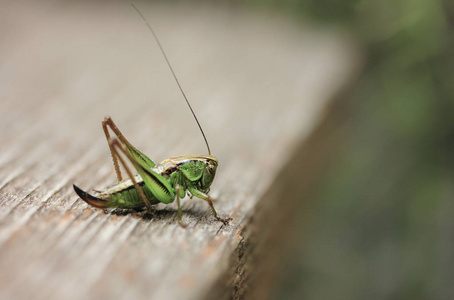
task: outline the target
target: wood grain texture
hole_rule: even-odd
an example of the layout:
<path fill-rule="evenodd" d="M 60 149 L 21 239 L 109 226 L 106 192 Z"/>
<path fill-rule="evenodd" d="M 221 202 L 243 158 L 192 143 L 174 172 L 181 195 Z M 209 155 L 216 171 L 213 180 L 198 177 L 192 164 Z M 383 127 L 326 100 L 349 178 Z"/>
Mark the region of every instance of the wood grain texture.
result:
<path fill-rule="evenodd" d="M 203 140 L 156 45 L 141 20 L 128 5 L 106 6 L 105 2 L 94 5 L 71 3 L 22 3 L 2 3 L 0 37 L 0 195 L 0 299 L 200 299 L 212 297 L 244 297 L 255 267 L 250 264 L 244 270 L 245 260 L 254 261 L 253 250 L 278 240 L 273 233 L 280 220 L 265 218 L 278 208 L 281 218 L 291 218 L 291 210 L 282 206 L 288 201 L 301 201 L 302 194 L 286 195 L 286 202 L 280 198 L 289 185 L 307 181 L 311 171 L 301 177 L 290 167 L 290 182 L 285 171 L 325 117 L 326 108 L 353 78 L 358 62 L 356 49 L 344 36 L 293 24 L 274 15 L 258 15 L 232 8 L 195 5 L 188 6 L 138 5 L 154 27 L 199 118 L 220 166 L 210 194 L 218 200 L 215 205 L 221 216 L 230 216 L 234 220 L 226 227 L 215 221 L 203 200 L 183 199 L 183 221 L 189 225 L 187 229 L 180 228 L 177 222 L 176 205 L 158 205 L 155 216 L 133 213 L 118 215 L 91 208 L 78 198 L 71 187 L 74 182 L 83 189 L 99 188 L 115 182 L 115 175 L 100 123 L 108 113 L 133 144 L 157 162 L 179 154 L 207 154 Z M 276 248 L 276 264 L 280 254 Z"/>

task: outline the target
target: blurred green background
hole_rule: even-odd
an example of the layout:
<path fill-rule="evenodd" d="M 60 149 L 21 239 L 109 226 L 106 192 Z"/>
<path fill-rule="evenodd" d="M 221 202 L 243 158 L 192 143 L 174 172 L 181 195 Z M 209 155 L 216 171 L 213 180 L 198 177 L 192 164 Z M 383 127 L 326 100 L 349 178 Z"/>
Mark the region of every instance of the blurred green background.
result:
<path fill-rule="evenodd" d="M 342 126 L 345 138 L 338 147 L 339 153 L 316 192 L 317 200 L 310 229 L 301 231 L 300 246 L 274 295 L 273 299 L 454 299 L 454 252 L 454 175 L 454 103 L 452 97 L 454 91 L 454 1 L 428 0 L 384 0 L 380 1 L 358 0 L 337 1 L 333 0 L 256 0 L 249 0 L 242 3 L 251 8 L 279 10 L 290 18 L 319 23 L 325 26 L 334 26 L 350 32 L 362 43 L 366 53 L 366 64 L 359 81 L 346 101 L 347 123 Z"/>

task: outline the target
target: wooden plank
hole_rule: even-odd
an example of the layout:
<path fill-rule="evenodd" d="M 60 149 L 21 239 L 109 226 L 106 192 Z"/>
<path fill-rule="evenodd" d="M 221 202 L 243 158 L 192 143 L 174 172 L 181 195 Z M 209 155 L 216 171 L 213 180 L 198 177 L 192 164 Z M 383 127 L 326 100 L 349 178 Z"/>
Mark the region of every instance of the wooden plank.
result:
<path fill-rule="evenodd" d="M 254 266 L 269 245 L 289 239 L 284 221 L 292 217 L 291 202 L 306 201 L 297 189 L 290 189 L 310 180 L 315 173 L 306 168 L 303 177 L 298 177 L 300 168 L 312 166 L 300 158 L 333 99 L 351 82 L 358 65 L 358 54 L 350 41 L 343 36 L 297 25 L 276 16 L 262 16 L 223 7 L 189 6 L 139 5 L 153 25 L 205 130 L 214 154 L 221 162 L 210 194 L 219 200 L 214 204 L 221 215 L 234 218 L 228 227 L 214 220 L 205 202 L 194 198 L 183 200 L 184 222 L 189 225 L 187 229 L 179 228 L 176 219 L 176 205 L 157 205 L 156 217 L 133 213 L 118 215 L 90 208 L 72 190 L 73 182 L 84 188 L 101 188 L 116 181 L 100 122 L 109 113 L 130 141 L 156 161 L 180 154 L 206 154 L 204 143 L 160 53 L 141 20 L 130 7 L 68 3 L 64 5 L 9 3 L 0 13 L 2 21 L 0 63 L 0 129 L 0 298 L 5 299 L 131 299 L 190 299 L 244 297 L 249 289 L 250 295 L 266 294 L 270 287 L 257 287 L 260 283 L 273 281 L 272 270 L 285 248 L 274 247 L 274 263 L 262 268 Z"/>

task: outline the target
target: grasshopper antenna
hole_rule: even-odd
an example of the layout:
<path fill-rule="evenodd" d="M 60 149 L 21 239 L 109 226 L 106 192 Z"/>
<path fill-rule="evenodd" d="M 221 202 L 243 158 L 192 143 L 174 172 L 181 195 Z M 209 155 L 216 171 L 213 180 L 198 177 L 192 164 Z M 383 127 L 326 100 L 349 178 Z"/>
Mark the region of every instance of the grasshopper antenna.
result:
<path fill-rule="evenodd" d="M 189 107 L 192 114 L 195 119 L 198 126 L 202 134 L 208 150 L 209 155 L 211 155 L 211 153 L 209 145 L 207 139 L 201 126 L 188 100 L 181 86 L 173 69 L 157 36 L 151 26 L 143 15 L 133 3 L 131 3 L 131 5 L 141 17 L 146 24 L 152 34 L 158 45 L 169 67 L 178 86 L 186 102 Z"/>

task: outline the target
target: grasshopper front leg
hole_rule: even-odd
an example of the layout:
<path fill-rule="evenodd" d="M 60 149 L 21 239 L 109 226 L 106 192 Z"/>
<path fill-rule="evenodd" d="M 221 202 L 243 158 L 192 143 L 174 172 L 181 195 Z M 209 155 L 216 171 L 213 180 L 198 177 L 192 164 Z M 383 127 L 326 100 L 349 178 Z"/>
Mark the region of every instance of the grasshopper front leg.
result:
<path fill-rule="evenodd" d="M 188 227 L 187 226 L 187 225 L 182 222 L 182 212 L 180 202 L 180 188 L 181 188 L 179 184 L 177 184 L 175 188 L 175 190 L 177 206 L 178 221 L 180 226 L 184 228 Z"/>
<path fill-rule="evenodd" d="M 201 199 L 205 200 L 208 204 L 215 218 L 219 221 L 223 222 L 225 224 L 223 225 L 228 225 L 229 221 L 233 219 L 231 218 L 220 218 L 217 213 L 213 205 L 213 203 L 209 195 L 206 194 L 194 188 L 188 188 L 189 192 L 194 196 Z"/>

